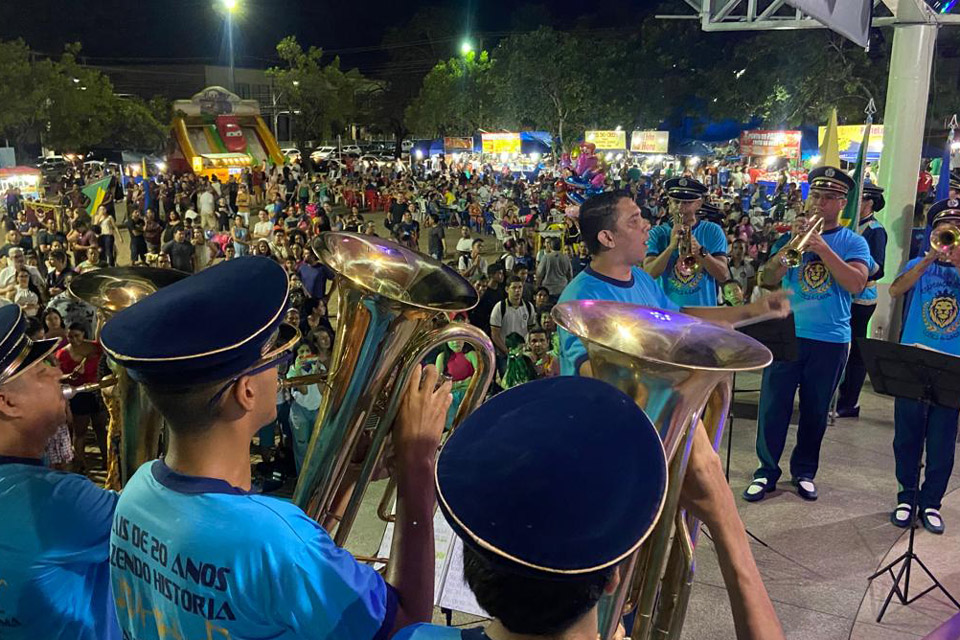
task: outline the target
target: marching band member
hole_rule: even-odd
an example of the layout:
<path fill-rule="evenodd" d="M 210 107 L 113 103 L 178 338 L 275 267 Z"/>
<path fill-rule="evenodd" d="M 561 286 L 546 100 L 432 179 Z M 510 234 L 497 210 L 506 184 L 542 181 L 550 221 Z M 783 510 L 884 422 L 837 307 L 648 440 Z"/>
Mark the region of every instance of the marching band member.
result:
<path fill-rule="evenodd" d="M 26 320 L 18 305 L 0 307 L 0 491 L 0 637 L 6 640 L 30 640 L 44 638 L 67 638 L 83 640 L 117 640 L 121 637 L 110 592 L 108 559 L 111 523 L 118 494 L 98 488 L 84 476 L 47 469 L 42 460 L 47 442 L 66 421 L 66 401 L 61 389 L 59 368 L 46 360 L 57 347 L 58 339 L 31 341 L 26 334 Z"/>
<path fill-rule="evenodd" d="M 682 307 L 698 306 L 713 307 L 717 305 L 718 283 L 730 279 L 726 260 L 727 248 L 726 236 L 721 226 L 708 220 L 700 220 L 697 216 L 708 188 L 692 178 L 682 177 L 668 180 L 664 183 L 671 212 L 676 206 L 683 227 L 689 235 L 690 249 L 699 268 L 693 273 L 685 273 L 680 268 L 678 247 L 684 230 L 677 223 L 676 218 L 671 218 L 670 222 L 654 227 L 649 233 L 647 244 L 647 256 L 643 262 L 643 268 L 656 279 L 671 300 Z"/>
<path fill-rule="evenodd" d="M 736 307 L 684 307 L 672 300 L 647 272 L 635 266 L 642 263 L 647 252 L 650 223 L 642 217 L 639 207 L 627 194 L 620 192 L 604 192 L 588 199 L 580 208 L 578 219 L 582 237 L 592 257 L 591 262 L 566 286 L 558 302 L 588 299 L 617 301 L 672 310 L 679 310 L 714 322 L 733 323 L 757 316 L 771 314 L 782 317 L 789 313 L 789 305 L 784 294 L 772 294 L 750 304 Z M 559 328 L 561 345 L 561 375 L 573 375 L 583 372 L 589 365 L 585 348 L 579 338 Z"/>
<path fill-rule="evenodd" d="M 798 267 L 789 268 L 784 264 L 785 246 L 794 234 L 784 234 L 771 249 L 772 257 L 762 268 L 762 284 L 773 285 L 780 282 L 789 293 L 791 305 L 795 310 L 796 335 L 799 341 L 798 358 L 794 361 L 776 361 L 763 371 L 756 448 L 760 464 L 742 497 L 748 501 L 759 501 L 775 488 L 781 474 L 779 465 L 793 408 L 793 399 L 799 386 L 800 410 L 796 444 L 790 462 L 792 481 L 802 498 L 813 501 L 818 497 L 814 480 L 818 466 L 820 447 L 825 432 L 830 402 L 839 380 L 850 340 L 850 316 L 851 296 L 862 291 L 867 281 L 870 252 L 865 239 L 837 223 L 848 193 L 854 185 L 853 180 L 839 169 L 823 165 L 811 171 L 809 201 L 813 206 L 813 214 L 822 217 L 823 231 L 811 233 Z"/>
<path fill-rule="evenodd" d="M 400 631 L 397 640 L 528 640 L 541 637 L 562 640 L 597 638 L 599 600 L 620 584 L 619 566 L 652 530 L 665 493 L 666 465 L 655 428 L 633 400 L 605 382 L 579 377 L 560 377 L 523 384 L 495 396 L 470 415 L 446 443 L 437 460 L 436 487 L 442 512 L 464 544 L 464 576 L 479 605 L 493 618 L 485 630 L 419 625 Z M 784 635 L 756 565 L 719 461 L 702 429 L 695 438 L 681 498 L 685 507 L 708 525 L 715 542 L 722 575 L 728 590 L 738 639 L 776 640 Z M 592 505 L 586 518 L 583 508 Z"/>
<path fill-rule="evenodd" d="M 867 279 L 867 285 L 861 293 L 853 295 L 851 310 L 851 346 L 843 379 L 840 386 L 836 412 L 838 417 L 859 417 L 859 397 L 866 375 L 866 371 L 856 338 L 867 336 L 868 325 L 877 305 L 877 291 L 876 282 L 883 277 L 887 236 L 885 229 L 875 217 L 875 213 L 883 209 L 885 205 L 882 188 L 872 184 L 865 184 L 859 211 L 859 233 L 867 242 L 872 260 L 872 267 Z"/>
<path fill-rule="evenodd" d="M 110 558 L 112 586 L 121 627 L 126 637 L 148 640 L 167 638 L 385 638 L 402 626 L 431 619 L 434 575 L 432 479 L 436 452 L 450 400 L 450 383 L 437 386 L 438 375 L 433 366 L 413 373 L 392 432 L 397 458 L 398 499 L 391 586 L 375 571 L 336 546 L 320 525 L 291 503 L 251 492 L 249 447 L 253 434 L 276 417 L 277 367 L 298 335 L 281 321 L 288 301 L 288 277 L 276 261 L 251 257 L 224 262 L 164 288 L 113 316 L 100 333 L 104 350 L 138 381 L 167 423 L 169 439 L 166 457 L 142 465 L 126 486 L 118 504 L 111 539 Z"/>
<path fill-rule="evenodd" d="M 891 514 L 891 522 L 898 527 L 909 527 L 918 515 L 911 513 L 915 489 L 918 483 L 918 461 L 920 448 L 926 446 L 926 468 L 918 502 L 923 526 L 932 533 L 943 534 L 944 524 L 939 509 L 952 471 L 960 411 L 940 406 L 929 407 L 926 442 L 922 442 L 923 407 L 919 401 L 895 398 L 895 432 L 893 444 L 896 474 L 899 487 L 897 506 Z M 906 294 L 904 321 L 900 342 L 904 344 L 917 344 L 960 357 L 960 273 L 960 247 L 954 246 L 939 252 L 931 248 L 925 255 L 909 261 L 889 288 L 892 299 Z M 929 212 L 935 230 L 945 224 L 960 225 L 960 200 L 950 199 L 935 203 Z"/>

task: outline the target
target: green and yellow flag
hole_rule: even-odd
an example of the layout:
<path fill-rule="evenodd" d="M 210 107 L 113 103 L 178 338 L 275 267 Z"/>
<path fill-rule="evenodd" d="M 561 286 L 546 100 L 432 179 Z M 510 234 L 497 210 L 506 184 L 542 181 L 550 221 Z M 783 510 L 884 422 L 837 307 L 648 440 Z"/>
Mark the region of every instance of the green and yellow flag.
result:
<path fill-rule="evenodd" d="M 859 213 L 865 175 L 866 159 L 873 119 L 873 115 L 876 111 L 872 98 L 866 109 L 867 116 L 860 147 L 858 151 L 856 164 L 852 175 L 854 186 L 847 196 L 847 202 L 839 220 L 840 224 L 855 232 L 859 232 Z"/>
<path fill-rule="evenodd" d="M 840 167 L 839 146 L 838 123 L 837 111 L 834 107 L 831 111 L 823 140 L 820 147 L 820 165 L 825 166 Z"/>
<path fill-rule="evenodd" d="M 110 187 L 112 177 L 108 177 L 85 186 L 80 191 L 89 199 L 89 203 L 86 209 L 88 214 L 92 216 L 105 198 Z"/>

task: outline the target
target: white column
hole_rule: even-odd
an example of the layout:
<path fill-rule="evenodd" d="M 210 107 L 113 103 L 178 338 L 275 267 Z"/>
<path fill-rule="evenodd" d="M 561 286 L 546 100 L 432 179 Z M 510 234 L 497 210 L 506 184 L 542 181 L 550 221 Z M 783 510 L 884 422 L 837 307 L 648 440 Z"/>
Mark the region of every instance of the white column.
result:
<path fill-rule="evenodd" d="M 884 126 L 883 148 L 879 174 L 879 183 L 885 190 L 886 207 L 878 215 L 888 234 L 884 277 L 878 285 L 878 307 L 871 324 L 870 336 L 895 340 L 899 329 L 899 315 L 888 294 L 889 286 L 908 256 L 927 107 L 932 63 L 937 32 L 936 24 L 909 24 L 895 26 L 883 122 Z"/>

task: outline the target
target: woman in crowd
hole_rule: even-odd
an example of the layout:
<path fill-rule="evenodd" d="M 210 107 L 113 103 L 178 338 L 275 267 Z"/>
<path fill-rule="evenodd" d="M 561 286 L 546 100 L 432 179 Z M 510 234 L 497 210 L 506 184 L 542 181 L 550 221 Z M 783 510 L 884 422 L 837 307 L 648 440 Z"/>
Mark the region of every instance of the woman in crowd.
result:
<path fill-rule="evenodd" d="M 73 323 L 68 327 L 67 344 L 56 352 L 56 358 L 68 384 L 76 386 L 94 382 L 98 379 L 98 367 L 102 352 L 98 343 L 88 340 L 85 327 L 79 323 Z M 78 471 L 82 471 L 86 467 L 84 456 L 86 434 L 89 427 L 93 427 L 104 468 L 107 454 L 106 437 L 107 413 L 97 392 L 83 392 L 76 395 L 69 402 L 71 418 L 70 422 L 74 451 L 81 453 L 77 458 Z"/>

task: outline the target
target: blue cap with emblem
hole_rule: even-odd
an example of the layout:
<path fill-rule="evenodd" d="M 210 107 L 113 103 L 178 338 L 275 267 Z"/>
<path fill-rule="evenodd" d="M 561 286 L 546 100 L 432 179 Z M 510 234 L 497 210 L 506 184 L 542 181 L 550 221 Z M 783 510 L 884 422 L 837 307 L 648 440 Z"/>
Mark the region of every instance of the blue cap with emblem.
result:
<path fill-rule="evenodd" d="M 928 212 L 928 218 L 933 226 L 941 222 L 949 221 L 955 224 L 960 220 L 960 200 L 954 199 L 946 199 L 937 202 L 932 205 Z"/>
<path fill-rule="evenodd" d="M 605 382 L 590 378 L 566 376 L 528 382 L 497 395 L 475 410 L 453 434 L 439 454 L 436 470 L 438 502 L 447 520 L 464 542 L 491 562 L 513 572 L 555 578 L 585 574 L 613 566 L 634 551 L 650 533 L 662 511 L 666 489 L 666 461 L 660 438 L 646 414 L 625 394 Z"/>
<path fill-rule="evenodd" d="M 225 261 L 163 288 L 116 314 L 103 327 L 100 338 L 103 349 L 137 381 L 150 385 L 179 387 L 227 380 L 253 368 L 294 343 L 299 335 L 297 329 L 281 323 L 288 302 L 289 282 L 285 270 L 272 259 L 261 257 L 246 257 Z"/>
<path fill-rule="evenodd" d="M 663 185 L 668 197 L 680 200 L 694 200 L 702 198 L 708 191 L 707 187 L 695 179 L 687 177 L 680 177 L 667 180 Z"/>
<path fill-rule="evenodd" d="M 52 353 L 57 347 L 59 339 L 55 338 L 36 341 L 31 340 L 26 333 L 27 322 L 22 310 L 18 305 L 8 304 L 0 308 L 0 385 L 10 382 L 25 371 L 31 366 L 41 361 Z"/>
<path fill-rule="evenodd" d="M 808 175 L 808 181 L 811 189 L 816 189 L 826 191 L 832 191 L 845 196 L 849 191 L 855 187 L 855 183 L 853 179 L 842 170 L 838 168 L 829 166 L 820 166 L 811 170 Z"/>

